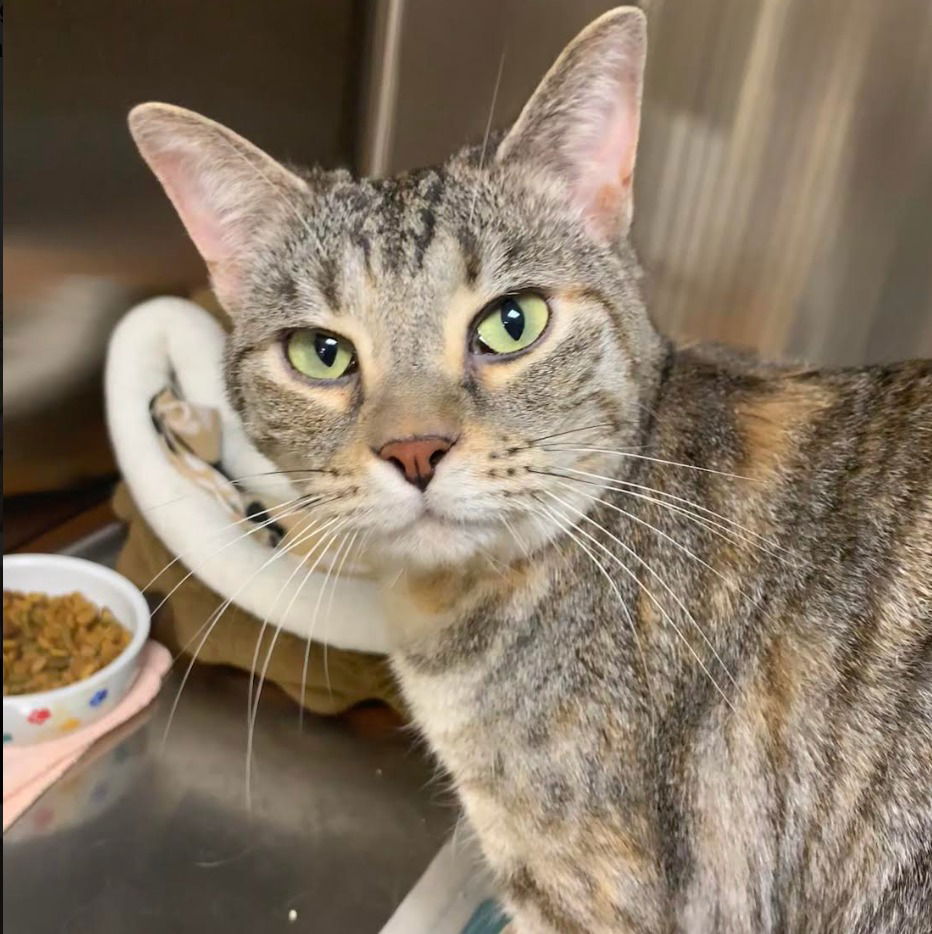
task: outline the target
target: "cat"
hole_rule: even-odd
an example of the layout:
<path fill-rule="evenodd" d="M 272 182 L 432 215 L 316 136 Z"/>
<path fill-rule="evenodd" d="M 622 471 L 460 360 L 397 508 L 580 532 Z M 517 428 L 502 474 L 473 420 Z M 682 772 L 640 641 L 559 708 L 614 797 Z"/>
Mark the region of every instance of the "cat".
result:
<path fill-rule="evenodd" d="M 358 536 L 382 580 L 394 646 L 393 663 L 415 719 L 450 776 L 518 932 L 929 932 L 932 928 L 932 365 L 929 361 L 833 370 L 771 365 L 720 347 L 677 347 L 652 326 L 629 233 L 646 41 L 646 19 L 636 8 L 618 8 L 594 21 L 564 51 L 509 130 L 492 143 L 463 150 L 443 165 L 382 180 L 355 179 L 347 171 L 293 171 L 213 121 L 176 107 L 146 103 L 130 113 L 131 132 L 210 268 L 214 289 L 234 321 L 226 362 L 228 393 L 253 442 L 307 495 L 307 524 L 330 522 L 330 543 Z"/>

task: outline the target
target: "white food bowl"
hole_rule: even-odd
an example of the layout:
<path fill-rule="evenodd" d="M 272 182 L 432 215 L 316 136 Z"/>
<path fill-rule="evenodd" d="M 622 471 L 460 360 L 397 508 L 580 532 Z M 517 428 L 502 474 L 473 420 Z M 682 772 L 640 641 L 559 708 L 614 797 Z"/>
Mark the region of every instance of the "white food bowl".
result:
<path fill-rule="evenodd" d="M 142 593 L 124 577 L 106 567 L 84 559 L 48 554 L 3 556 L 3 589 L 59 596 L 77 592 L 100 608 L 106 607 L 131 634 L 130 643 L 115 660 L 86 679 L 50 691 L 3 696 L 3 745 L 25 746 L 60 737 L 100 719 L 125 696 L 137 676 L 141 659 L 141 651 L 149 635 L 150 613 Z"/>

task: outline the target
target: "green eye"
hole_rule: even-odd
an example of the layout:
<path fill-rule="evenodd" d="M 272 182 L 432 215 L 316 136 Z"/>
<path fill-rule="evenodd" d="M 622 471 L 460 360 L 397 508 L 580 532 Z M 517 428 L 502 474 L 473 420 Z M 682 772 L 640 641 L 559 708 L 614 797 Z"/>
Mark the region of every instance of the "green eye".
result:
<path fill-rule="evenodd" d="M 355 350 L 349 341 L 327 332 L 315 329 L 299 329 L 292 332 L 286 337 L 285 348 L 288 360 L 295 369 L 306 377 L 317 380 L 334 380 L 353 372 L 356 367 Z"/>
<path fill-rule="evenodd" d="M 508 296 L 497 301 L 480 321 L 476 330 L 477 351 L 481 353 L 500 354 L 509 354 L 524 350 L 536 342 L 546 328 L 549 318 L 549 307 L 544 299 L 533 293 L 523 293 L 518 295 Z"/>

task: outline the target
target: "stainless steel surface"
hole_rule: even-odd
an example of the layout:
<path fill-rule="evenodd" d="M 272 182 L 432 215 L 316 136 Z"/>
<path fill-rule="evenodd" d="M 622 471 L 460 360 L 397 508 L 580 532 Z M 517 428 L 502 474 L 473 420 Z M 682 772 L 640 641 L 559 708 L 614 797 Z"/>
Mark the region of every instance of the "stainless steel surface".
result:
<path fill-rule="evenodd" d="M 119 0 L 16 0 L 5 8 L 3 177 L 4 181 L 4 489 L 20 492 L 70 486 L 113 470 L 102 426 L 100 370 L 110 329 L 131 304 L 147 294 L 188 292 L 206 282 L 206 273 L 160 187 L 137 154 L 125 126 L 131 105 L 153 99 L 185 105 L 224 122 L 281 158 L 333 166 L 353 163 L 365 12 L 363 1 L 278 0 L 273 4 L 220 0 L 163 0 L 157 4 Z"/>
<path fill-rule="evenodd" d="M 686 339 L 718 339 L 750 346 L 776 357 L 803 357 L 822 364 L 851 364 L 932 354 L 932 102 L 932 3 L 922 0 L 642 0 L 649 17 L 650 44 L 643 127 L 638 161 L 635 236 L 649 274 L 653 313 L 663 328 Z M 511 121 L 565 42 L 596 15 L 618 4 L 613 0 L 479 0 L 458 3 L 406 0 L 403 14 L 388 172 L 436 161 L 466 137 L 481 139 L 489 113 L 500 62 L 503 68 L 492 125 L 503 126 Z"/>
<path fill-rule="evenodd" d="M 83 558 L 113 567 L 120 549 L 125 539 L 125 526 L 119 522 L 111 522 L 87 536 L 75 544 L 61 550 L 62 554 Z"/>
<path fill-rule="evenodd" d="M 308 715 L 299 731 L 296 706 L 272 688 L 264 691 L 257 721 L 252 811 L 245 806 L 245 772 L 247 677 L 224 669 L 194 668 L 163 747 L 164 730 L 182 672 L 175 672 L 151 708 L 103 743 L 49 791 L 4 835 L 3 915 L 11 934 L 240 934 L 282 931 L 376 934 L 448 836 L 455 813 L 436 785 L 433 770 L 408 733 L 376 734 Z M 101 559 L 105 535 L 90 543 L 89 554 Z M 109 530 L 110 557 L 119 539 Z"/>

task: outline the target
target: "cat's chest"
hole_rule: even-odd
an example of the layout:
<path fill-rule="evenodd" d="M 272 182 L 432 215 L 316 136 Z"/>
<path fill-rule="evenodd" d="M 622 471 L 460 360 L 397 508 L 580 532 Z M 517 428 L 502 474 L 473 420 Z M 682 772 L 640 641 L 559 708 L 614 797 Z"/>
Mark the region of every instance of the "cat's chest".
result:
<path fill-rule="evenodd" d="M 501 739 L 502 727 L 497 718 L 489 716 L 492 709 L 501 709 L 505 700 L 503 686 L 491 685 L 480 671 L 446 672 L 440 677 L 414 670 L 413 666 L 402 661 L 396 663 L 407 699 L 417 720 L 435 749 L 451 769 L 464 766 L 479 767 L 489 758 L 490 752 Z"/>
<path fill-rule="evenodd" d="M 520 587 L 503 588 L 474 600 L 467 598 L 450 609 L 438 601 L 431 604 L 405 594 L 391 606 L 397 631 L 412 636 L 394 656 L 395 667 L 415 717 L 446 766 L 457 778 L 495 772 L 492 778 L 501 779 L 502 763 L 514 757 L 516 762 L 532 760 L 537 753 L 553 757 L 567 755 L 572 738 L 579 738 L 583 719 L 592 720 L 593 712 L 604 707 L 604 683 L 593 665 L 580 666 L 577 659 L 595 657 L 592 636 L 579 632 L 575 621 L 592 613 L 581 598 L 570 608 L 557 599 L 552 586 L 555 576 L 545 567 L 537 573 L 523 575 Z M 604 658 L 611 656 L 610 646 L 600 645 L 597 652 Z"/>
<path fill-rule="evenodd" d="M 630 742 L 608 719 L 596 730 L 586 721 L 586 703 L 572 703 L 558 715 L 528 694 L 518 704 L 509 690 L 498 691 L 475 673 L 462 673 L 441 680 L 415 675 L 406 679 L 406 692 L 417 717 L 440 760 L 451 775 L 469 823 L 478 836 L 485 858 L 508 894 L 521 895 L 513 887 L 523 879 L 532 881 L 536 890 L 557 893 L 580 891 L 580 923 L 585 930 L 614 930 L 621 904 L 633 904 L 651 894 L 641 913 L 655 913 L 661 881 L 649 826 L 637 795 L 625 802 L 632 776 L 621 770 L 605 770 L 603 762 L 622 762 Z M 522 681 L 519 665 L 514 681 Z"/>
<path fill-rule="evenodd" d="M 590 774 L 610 746 L 627 742 L 620 734 L 612 735 L 614 717 L 600 715 L 601 702 L 587 693 L 546 691 L 540 679 L 540 667 L 530 654 L 502 652 L 499 665 L 471 666 L 436 674 L 419 671 L 403 661 L 397 664 L 407 698 L 417 721 L 468 805 L 480 801 L 491 822 L 508 821 L 507 814 L 518 808 L 526 814 L 550 798 L 558 805 L 572 800 L 581 805 L 582 787 L 596 778 Z M 564 808 L 554 805 L 548 817 L 558 817 Z"/>

